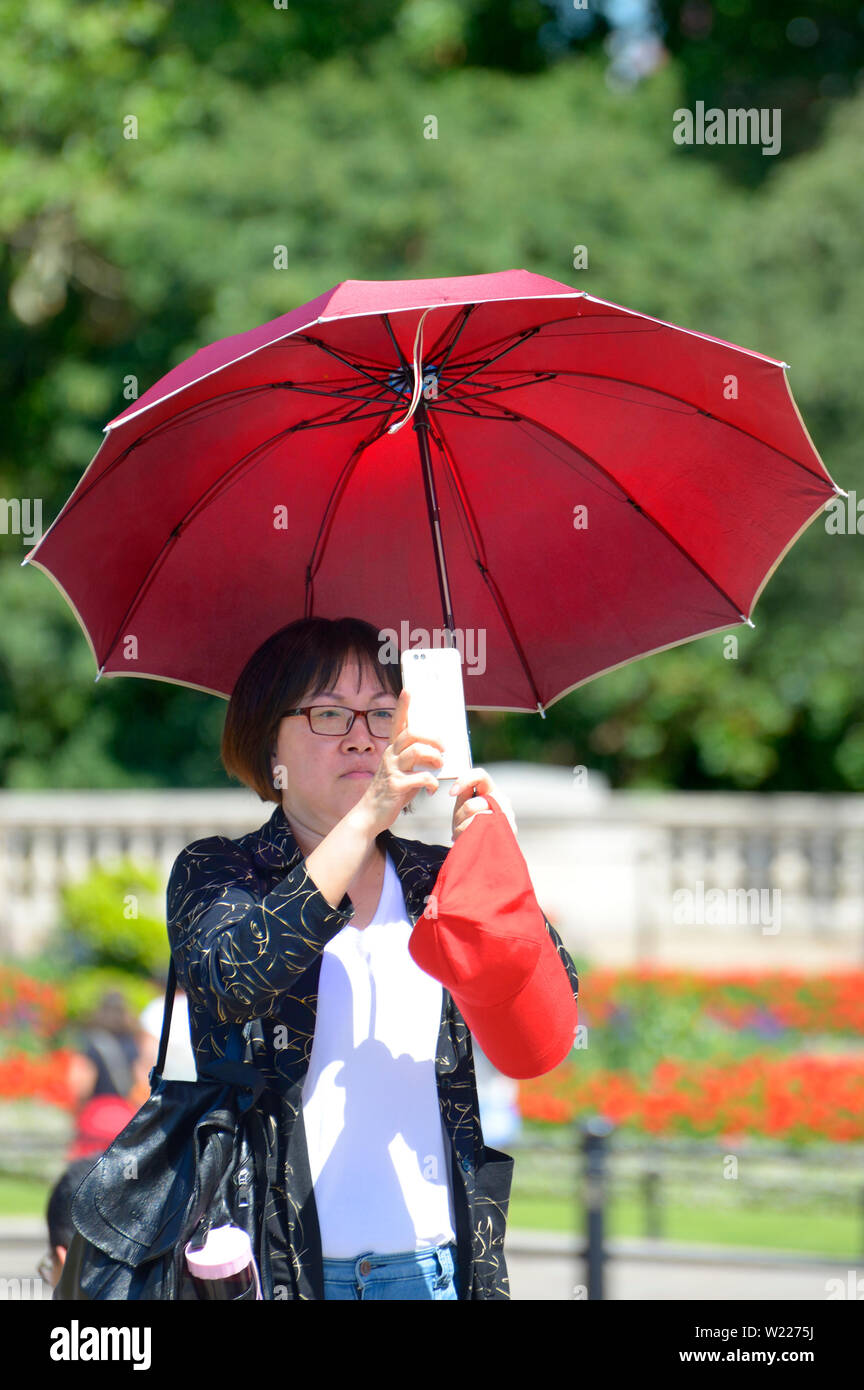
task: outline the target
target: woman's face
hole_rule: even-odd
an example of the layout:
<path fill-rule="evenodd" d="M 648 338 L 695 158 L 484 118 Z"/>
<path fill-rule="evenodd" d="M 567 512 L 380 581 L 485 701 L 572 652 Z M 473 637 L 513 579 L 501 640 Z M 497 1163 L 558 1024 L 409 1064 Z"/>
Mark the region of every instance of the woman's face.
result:
<path fill-rule="evenodd" d="M 281 780 L 277 788 L 281 793 L 283 809 L 293 824 L 323 836 L 327 834 L 362 797 L 390 740 L 390 736 L 371 736 L 364 718 L 358 716 L 347 734 L 340 737 L 313 733 L 306 716 L 282 717 L 278 730 L 275 756 L 271 758 L 271 774 L 279 770 Z M 313 696 L 307 692 L 299 705 L 340 706 L 364 710 L 372 708 L 395 708 L 397 697 L 378 675 L 364 669 L 353 656 L 346 659 L 332 689 Z"/>

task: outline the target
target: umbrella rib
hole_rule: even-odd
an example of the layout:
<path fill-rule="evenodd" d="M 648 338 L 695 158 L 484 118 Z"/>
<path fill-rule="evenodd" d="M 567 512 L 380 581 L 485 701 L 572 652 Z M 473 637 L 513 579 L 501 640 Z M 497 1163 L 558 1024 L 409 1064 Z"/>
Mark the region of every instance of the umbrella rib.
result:
<path fill-rule="evenodd" d="M 449 472 L 455 488 L 455 494 L 472 538 L 475 551 L 474 560 L 499 612 L 533 693 L 538 710 L 545 719 L 544 705 L 528 661 L 510 617 L 507 606 L 495 580 L 485 562 L 487 558 L 481 531 L 465 487 L 442 432 L 430 422 L 430 433 L 438 448 L 445 465 L 445 470 Z"/>
<path fill-rule="evenodd" d="M 270 445 L 274 445 L 295 430 L 298 426 L 291 426 L 268 439 L 260 442 L 233 464 L 227 473 L 222 473 L 188 508 L 181 520 L 174 525 L 150 564 L 145 575 L 130 601 L 100 661 L 100 674 L 116 645 L 119 635 L 149 587 L 167 556 L 170 542 L 178 540 L 183 530 L 187 528 L 195 516 L 237 481 L 236 473 L 257 454 L 262 454 Z"/>
<path fill-rule="evenodd" d="M 469 372 L 467 377 L 457 379 L 446 388 L 448 390 L 464 381 L 469 379 L 477 371 L 488 367 L 490 363 L 496 361 L 502 356 L 519 346 L 521 342 L 527 340 L 530 336 L 543 333 L 547 328 L 577 321 L 569 316 L 556 319 L 548 320 L 531 328 L 519 331 L 514 340 L 514 335 L 503 335 L 503 341 L 510 343 L 494 356 L 478 361 L 471 361 L 466 359 L 459 365 L 470 368 Z M 562 335 L 571 340 L 577 340 L 571 335 Z M 631 330 L 634 331 L 660 331 L 655 329 L 645 330 Z M 578 338 L 592 335 L 581 333 Z M 601 317 L 599 314 L 591 317 Z M 497 340 L 502 342 L 502 337 Z M 476 305 L 469 307 L 476 308 Z"/>
<path fill-rule="evenodd" d="M 785 451 L 769 443 L 759 435 L 734 422 L 721 417 L 686 399 L 656 387 L 642 388 L 689 406 L 696 413 L 724 427 L 738 432 L 824 483 L 828 482 L 825 476 Z M 621 378 L 613 378 L 594 373 L 581 373 L 565 371 L 557 375 L 580 375 L 589 376 L 593 379 L 613 381 L 620 384 L 633 386 L 640 390 L 640 383 Z M 577 390 L 578 386 L 565 382 L 561 384 Z"/>
<path fill-rule="evenodd" d="M 360 366 L 358 362 L 341 354 L 319 339 L 304 336 L 296 340 L 308 343 L 322 350 L 359 373 L 365 376 L 377 386 L 385 384 L 380 377 L 376 376 L 364 367 Z M 384 373 L 391 369 L 383 365 L 378 369 Z"/>
<path fill-rule="evenodd" d="M 369 432 L 366 438 L 357 445 L 345 463 L 339 476 L 334 483 L 329 498 L 322 512 L 322 518 L 306 569 L 306 617 L 311 616 L 314 599 L 314 576 L 323 561 L 325 545 L 335 520 L 339 502 L 346 488 L 351 475 L 357 467 L 363 452 L 383 434 L 385 426 L 383 422 L 380 427 Z M 392 411 L 384 413 L 389 417 Z"/>
<path fill-rule="evenodd" d="M 484 396 L 535 385 L 540 381 L 551 380 L 557 376 L 557 372 L 551 371 L 544 373 L 533 373 L 531 381 L 516 382 L 506 385 L 493 386 L 483 390 L 478 390 L 455 396 L 451 398 L 453 402 L 467 406 L 467 402 Z M 477 411 L 473 411 L 469 408 L 465 411 L 457 410 L 452 406 L 448 407 L 440 405 L 440 398 L 433 402 L 435 409 L 451 413 L 463 414 L 469 413 L 481 418 L 493 419 L 500 417 L 492 416 L 483 416 Z"/>
<path fill-rule="evenodd" d="M 404 355 L 393 332 L 389 313 L 383 313 L 381 317 L 396 352 L 403 368 L 408 369 L 410 365 Z"/>
<path fill-rule="evenodd" d="M 464 375 L 447 384 L 445 391 L 449 392 L 455 387 L 471 380 L 477 371 L 486 369 L 493 363 L 514 350 L 530 337 L 536 335 L 540 330 L 540 325 L 520 332 L 518 339 L 493 356 L 478 363 L 472 363 L 468 372 Z"/>
<path fill-rule="evenodd" d="M 462 319 L 450 345 L 446 350 L 439 371 L 439 377 L 443 372 L 460 336 L 464 329 L 472 312 L 477 308 L 476 304 L 463 306 Z M 446 328 L 437 342 L 429 350 L 429 357 L 434 358 L 441 349 L 441 345 L 452 324 Z"/>
<path fill-rule="evenodd" d="M 554 370 L 555 377 L 584 376 L 598 380 L 614 382 L 643 390 L 650 391 L 686 405 L 696 412 L 725 426 L 734 429 L 777 453 L 812 476 L 825 481 L 821 474 L 784 451 L 776 449 L 756 434 L 733 422 L 724 419 L 682 397 L 658 387 L 647 387 L 642 383 L 625 378 L 612 377 L 605 374 L 575 371 L 566 368 Z M 543 333 L 546 329 L 580 321 L 570 316 L 563 316 L 559 319 L 549 320 L 522 332 L 519 339 L 501 352 L 479 364 L 470 364 L 471 369 L 467 375 L 448 384 L 445 388 L 445 393 L 471 378 L 477 370 L 486 369 L 500 357 L 517 347 L 530 336 Z M 648 332 L 661 332 L 663 325 L 629 326 L 625 331 L 626 335 Z M 579 334 L 565 335 L 569 342 L 578 342 L 581 337 L 598 335 L 583 331 Z M 590 315 L 590 321 L 600 318 L 620 319 L 618 314 Z M 494 389 L 514 389 L 524 383 L 517 383 L 512 386 Z M 472 393 L 476 396 L 486 394 L 481 390 Z M 435 408 L 441 409 L 434 401 L 429 403 Z M 583 323 L 589 320 L 579 317 Z M 737 351 L 747 352 L 743 348 Z"/>
<path fill-rule="evenodd" d="M 477 308 L 476 304 L 462 305 L 461 320 L 438 370 L 440 377 L 466 325 L 471 314 Z M 385 313 L 381 316 L 402 366 L 405 370 L 411 370 L 411 365 L 406 358 L 394 335 L 389 314 Z M 428 360 L 432 360 L 440 352 L 447 335 L 452 329 L 452 320 L 444 328 L 441 334 L 434 344 L 430 345 L 425 355 Z"/>
<path fill-rule="evenodd" d="M 623 484 L 598 461 L 550 427 L 544 425 L 530 417 L 520 415 L 516 417 L 524 424 L 533 426 L 561 443 L 565 448 L 577 454 L 610 481 L 623 495 L 626 502 L 663 534 L 702 575 L 725 601 L 729 603 L 742 621 L 749 621 L 742 608 L 713 578 L 686 548 L 649 512 L 642 506 Z"/>
<path fill-rule="evenodd" d="M 69 501 L 68 506 L 61 514 L 65 517 L 98 486 L 110 476 L 117 467 L 125 461 L 133 450 L 153 441 L 160 433 L 188 420 L 195 412 L 203 410 L 217 402 L 225 402 L 231 398 L 274 389 L 293 390 L 359 400 L 363 404 L 371 404 L 376 396 L 352 396 L 346 391 L 319 392 L 287 382 L 269 382 L 222 393 L 195 403 L 153 426 L 124 447 L 109 464 L 84 487 L 78 495 Z M 355 416 L 350 412 L 340 417 L 332 417 L 320 423 L 329 425 L 353 418 L 371 418 Z M 378 400 L 382 398 L 390 388 L 379 382 Z M 314 427 L 306 422 L 299 422 L 294 428 Z"/>
<path fill-rule="evenodd" d="M 296 431 L 344 422 L 353 419 L 365 419 L 371 416 L 358 415 L 359 407 L 336 420 L 315 423 L 299 422 L 260 442 L 234 463 L 228 471 L 221 474 L 188 508 L 184 516 L 172 529 L 148 568 L 147 572 L 129 603 L 101 660 L 100 671 L 116 645 L 119 635 L 155 577 L 168 552 L 169 542 L 179 539 L 180 535 L 203 510 L 209 506 L 237 482 L 239 472 L 254 460 L 253 467 L 262 460 L 255 457 Z M 392 408 L 374 413 L 374 417 L 383 416 L 385 420 L 393 415 Z"/>
<path fill-rule="evenodd" d="M 347 366 L 365 376 L 379 387 L 383 384 L 381 379 L 354 360 L 338 352 L 319 339 L 301 335 L 294 340 L 309 343 L 328 353 Z M 411 368 L 394 335 L 388 314 L 381 316 L 402 365 L 406 369 Z M 476 306 L 466 306 L 462 321 L 444 359 L 446 363 L 468 319 L 468 315 Z M 536 327 L 521 333 L 518 340 L 488 361 L 494 361 L 516 347 L 521 340 L 540 330 Z M 383 363 L 378 370 L 389 373 L 392 369 Z M 488 362 L 479 363 L 479 369 L 488 365 Z M 439 350 L 437 343 L 434 352 Z"/>
<path fill-rule="evenodd" d="M 714 414 L 684 397 L 655 386 L 648 387 L 641 383 L 625 378 L 612 377 L 605 374 L 585 372 L 567 369 L 557 369 L 552 373 L 545 374 L 541 379 L 549 379 L 550 374 L 557 378 L 568 376 L 580 376 L 599 381 L 607 381 L 654 393 L 689 407 L 694 413 L 746 436 L 822 482 L 827 482 L 824 476 L 785 451 L 769 444 L 757 434 L 734 422 Z M 524 386 L 536 383 L 518 382 L 510 385 L 497 385 L 489 388 L 488 392 L 481 389 L 473 391 L 470 399 L 477 399 L 485 395 L 510 390 L 520 389 Z M 514 418 L 537 424 L 536 420 L 517 411 L 509 412 Z M 563 381 L 562 386 L 576 390 L 583 389 L 574 383 Z M 661 408 L 645 402 L 645 408 Z M 461 404 L 465 398 L 455 397 Z M 434 402 L 435 409 L 442 408 Z M 629 402 L 638 406 L 640 402 Z"/>
<path fill-rule="evenodd" d="M 185 417 L 191 416 L 197 411 L 218 401 L 226 400 L 232 396 L 240 396 L 262 390 L 272 390 L 271 382 L 258 386 L 246 387 L 224 393 L 193 404 L 174 414 L 168 419 L 159 422 L 138 436 L 120 451 L 112 461 L 68 504 L 68 511 L 64 508 L 62 515 L 66 515 L 96 487 L 112 473 L 129 455 L 132 451 L 146 442 L 150 442 L 159 435 L 160 431 L 169 429 L 179 422 L 185 423 Z"/>
<path fill-rule="evenodd" d="M 312 394 L 348 400 L 352 399 L 367 404 L 376 399 L 380 399 L 383 393 L 389 388 L 384 386 L 376 393 L 369 395 L 359 395 L 356 389 L 347 388 L 341 389 L 330 389 L 318 388 L 296 383 L 279 383 L 282 388 L 302 394 Z"/>
<path fill-rule="evenodd" d="M 368 396 L 358 397 L 345 392 L 345 399 L 357 399 L 360 403 L 352 410 L 348 411 L 341 415 L 334 414 L 325 419 L 299 422 L 296 428 L 312 428 L 327 427 L 354 419 L 370 418 L 383 414 L 391 415 L 396 407 L 395 401 L 383 411 L 375 411 L 368 415 L 360 415 L 363 406 L 374 404 L 382 400 L 390 388 L 383 386 L 379 391 Z M 343 393 L 339 392 L 335 393 L 341 397 Z"/>
<path fill-rule="evenodd" d="M 490 421 L 500 421 L 502 417 L 498 415 L 489 414 L 485 415 L 479 411 L 472 409 L 466 405 L 466 409 L 458 409 L 454 406 L 442 406 L 437 402 L 435 402 L 435 414 L 454 414 L 463 418 L 471 418 Z"/>
<path fill-rule="evenodd" d="M 461 475 L 443 431 L 436 430 L 434 422 L 431 423 L 430 432 L 452 476 L 453 481 L 475 551 L 475 559 L 484 566 L 488 560 L 479 522 Z"/>
<path fill-rule="evenodd" d="M 633 325 L 619 330 L 599 330 L 583 329 L 578 333 L 551 333 L 546 330 L 560 328 L 566 325 L 593 323 L 605 319 L 621 320 L 621 314 L 593 314 L 587 316 L 578 311 L 576 315 L 564 315 L 554 318 L 549 318 L 538 324 L 530 331 L 544 334 L 544 340 L 559 337 L 573 343 L 590 336 L 626 336 L 637 334 L 661 332 L 663 327 L 676 328 L 676 325 L 666 324 Z M 513 335 L 501 334 L 496 342 L 506 341 Z M 737 345 L 726 344 L 732 348 Z M 738 349 L 746 353 L 746 349 Z M 685 332 L 690 330 L 677 330 Z"/>
<path fill-rule="evenodd" d="M 470 367 L 473 371 L 475 367 L 482 368 L 514 348 L 531 335 L 542 333 L 549 327 L 556 327 L 560 325 L 577 321 L 571 316 L 562 316 L 561 318 L 549 319 L 528 329 L 519 330 L 517 334 L 502 334 L 496 342 L 510 343 L 501 352 L 479 362 L 475 362 L 465 358 L 460 365 Z M 473 304 L 470 309 L 477 308 Z M 591 317 L 600 317 L 598 314 Z M 580 337 L 586 335 L 580 333 Z M 492 344 L 487 344 L 487 348 Z"/>
<path fill-rule="evenodd" d="M 388 406 L 384 410 L 368 412 L 364 414 L 359 414 L 360 407 L 357 407 L 357 411 L 350 412 L 340 417 L 317 421 L 306 421 L 300 423 L 293 428 L 307 430 L 321 428 L 328 428 L 345 422 L 375 418 L 383 416 L 391 419 L 394 412 L 393 406 Z"/>

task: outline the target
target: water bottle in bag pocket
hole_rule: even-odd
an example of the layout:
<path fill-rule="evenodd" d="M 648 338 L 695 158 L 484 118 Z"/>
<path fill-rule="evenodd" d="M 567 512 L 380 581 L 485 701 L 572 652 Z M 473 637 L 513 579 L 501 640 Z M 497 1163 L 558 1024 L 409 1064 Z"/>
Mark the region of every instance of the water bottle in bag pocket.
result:
<path fill-rule="evenodd" d="M 198 1298 L 204 1300 L 252 1301 L 262 1299 L 261 1283 L 248 1232 L 232 1224 L 208 1229 L 205 1240 L 196 1244 L 191 1241 L 185 1246 L 186 1263 Z"/>

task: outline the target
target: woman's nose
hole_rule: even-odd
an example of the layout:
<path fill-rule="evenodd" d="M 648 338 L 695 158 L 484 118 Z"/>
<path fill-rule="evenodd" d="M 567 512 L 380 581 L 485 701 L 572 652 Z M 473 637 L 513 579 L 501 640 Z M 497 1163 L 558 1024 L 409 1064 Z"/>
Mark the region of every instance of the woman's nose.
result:
<path fill-rule="evenodd" d="M 346 736 L 346 741 L 349 746 L 355 746 L 359 743 L 363 746 L 374 747 L 374 742 L 367 723 L 367 715 L 358 713 L 355 717 L 352 725 Z"/>

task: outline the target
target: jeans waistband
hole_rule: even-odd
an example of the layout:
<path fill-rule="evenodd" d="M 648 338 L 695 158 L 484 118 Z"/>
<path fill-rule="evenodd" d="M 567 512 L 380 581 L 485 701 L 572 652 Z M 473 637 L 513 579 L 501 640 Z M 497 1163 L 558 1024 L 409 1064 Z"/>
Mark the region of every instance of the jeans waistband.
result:
<path fill-rule="evenodd" d="M 409 1264 L 414 1265 L 430 1257 L 435 1257 L 446 1271 L 451 1271 L 450 1260 L 455 1269 L 457 1249 L 455 1242 L 438 1246 L 431 1246 L 409 1251 L 378 1253 L 374 1251 L 366 1251 L 350 1257 L 323 1257 L 323 1265 L 328 1272 L 334 1273 L 345 1270 L 353 1273 L 359 1262 L 368 1263 L 370 1269 L 391 1265 Z"/>

